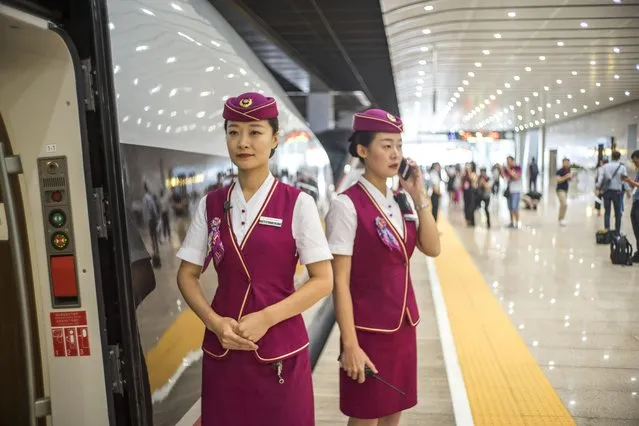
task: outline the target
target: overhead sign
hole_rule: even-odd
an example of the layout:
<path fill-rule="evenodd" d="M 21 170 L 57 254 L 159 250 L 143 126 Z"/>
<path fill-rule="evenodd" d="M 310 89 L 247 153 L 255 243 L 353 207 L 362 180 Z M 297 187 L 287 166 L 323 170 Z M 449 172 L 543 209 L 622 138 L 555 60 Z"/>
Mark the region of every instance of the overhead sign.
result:
<path fill-rule="evenodd" d="M 460 131 L 456 132 L 448 132 L 448 140 L 473 141 L 480 139 L 486 139 L 495 140 L 508 139 L 512 138 L 512 132 L 488 131 Z"/>

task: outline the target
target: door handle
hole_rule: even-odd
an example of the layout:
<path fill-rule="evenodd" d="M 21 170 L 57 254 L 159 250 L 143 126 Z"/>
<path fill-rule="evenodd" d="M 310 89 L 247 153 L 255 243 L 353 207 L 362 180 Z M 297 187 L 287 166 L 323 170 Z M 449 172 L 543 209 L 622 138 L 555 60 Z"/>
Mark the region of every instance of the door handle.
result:
<path fill-rule="evenodd" d="M 10 182 L 9 175 L 22 173 L 22 166 L 19 156 L 5 156 L 5 143 L 0 142 L 0 192 L 4 202 L 12 262 L 16 280 L 23 347 L 26 359 L 25 370 L 27 393 L 29 403 L 28 426 L 37 426 L 36 419 L 50 414 L 50 409 L 49 398 L 38 399 L 36 393 L 35 356 L 33 348 L 32 321 L 27 291 L 26 266 L 23 256 L 23 250 L 24 246 L 19 232 L 17 211 Z M 49 410 L 41 409 L 48 406 Z"/>

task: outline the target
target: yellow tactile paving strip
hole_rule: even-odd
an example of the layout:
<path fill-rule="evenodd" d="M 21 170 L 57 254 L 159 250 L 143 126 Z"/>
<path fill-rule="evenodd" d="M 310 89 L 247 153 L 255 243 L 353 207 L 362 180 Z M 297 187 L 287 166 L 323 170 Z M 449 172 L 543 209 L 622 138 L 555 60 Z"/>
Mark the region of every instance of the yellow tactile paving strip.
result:
<path fill-rule="evenodd" d="M 451 225 L 442 218 L 440 225 L 442 244 L 442 254 L 435 260 L 453 335 L 475 425 L 480 426 L 512 426 L 575 425 L 574 421 L 492 292 L 469 254 L 463 246 Z"/>

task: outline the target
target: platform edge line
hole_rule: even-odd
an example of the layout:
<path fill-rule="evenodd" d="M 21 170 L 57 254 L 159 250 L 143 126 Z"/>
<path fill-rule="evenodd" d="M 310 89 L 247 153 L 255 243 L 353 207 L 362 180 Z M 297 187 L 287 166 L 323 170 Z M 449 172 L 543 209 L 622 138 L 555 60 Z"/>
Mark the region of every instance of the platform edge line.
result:
<path fill-rule="evenodd" d="M 444 298 L 435 263 L 432 258 L 427 257 L 426 260 L 431 291 L 436 317 L 447 376 L 451 397 L 456 425 L 461 426 L 474 426 L 474 422 L 466 388 L 460 365 Z"/>

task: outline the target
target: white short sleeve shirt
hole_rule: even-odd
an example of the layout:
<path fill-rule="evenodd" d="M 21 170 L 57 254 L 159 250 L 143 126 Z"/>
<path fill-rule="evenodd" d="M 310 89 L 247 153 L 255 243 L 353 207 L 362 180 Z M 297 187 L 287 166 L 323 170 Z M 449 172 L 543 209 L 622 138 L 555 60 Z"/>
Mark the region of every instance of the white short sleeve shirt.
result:
<path fill-rule="evenodd" d="M 331 260 L 332 256 L 322 226 L 316 204 L 311 196 L 303 192 L 298 197 L 294 207 L 292 229 L 301 263 L 305 265 L 325 260 Z M 269 191 L 274 181 L 274 177 L 270 174 L 264 182 L 248 202 L 244 198 L 240 184 L 237 180 L 231 195 L 231 220 L 234 233 L 239 245 L 243 241 L 250 226 L 254 221 L 266 200 Z M 203 265 L 207 249 L 208 230 L 206 218 L 206 195 L 199 202 L 197 210 L 193 218 L 184 241 L 176 256 L 181 259 L 197 265 Z"/>
<path fill-rule="evenodd" d="M 331 206 L 326 218 L 327 237 L 331 253 L 338 255 L 343 255 L 352 256 L 354 243 L 357 227 L 357 213 L 354 205 L 351 199 L 345 194 L 340 194 L 332 201 Z M 380 208 L 389 219 L 394 228 L 403 239 L 404 235 L 404 229 L 402 213 L 399 204 L 395 201 L 392 190 L 387 189 L 386 194 L 382 194 L 375 186 L 362 176 L 360 176 L 358 182 L 362 183 L 371 195 Z M 412 200 L 408 197 L 410 203 L 413 208 Z M 413 217 L 418 221 L 417 216 Z M 419 226 L 418 222 L 415 224 Z"/>

